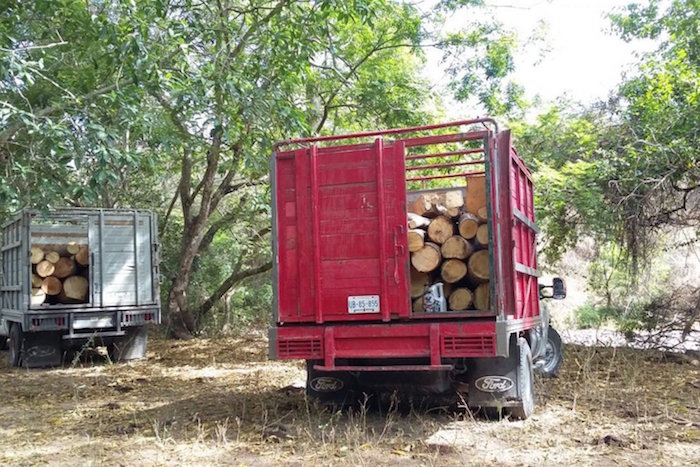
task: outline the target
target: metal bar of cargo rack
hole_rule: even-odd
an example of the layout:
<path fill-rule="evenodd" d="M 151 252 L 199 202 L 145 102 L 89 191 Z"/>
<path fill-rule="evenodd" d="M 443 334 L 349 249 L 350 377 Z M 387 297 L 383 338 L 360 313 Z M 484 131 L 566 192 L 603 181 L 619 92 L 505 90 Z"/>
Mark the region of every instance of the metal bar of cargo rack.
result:
<path fill-rule="evenodd" d="M 475 119 L 463 120 L 432 125 L 408 127 L 403 128 L 354 133 L 342 135 L 336 135 L 313 137 L 307 138 L 291 139 L 279 142 L 274 145 L 275 153 L 279 147 L 288 145 L 331 141 L 337 141 L 349 139 L 408 133 L 469 125 L 480 124 L 492 124 L 494 133 L 498 133 L 498 124 L 493 118 L 480 118 Z"/>
<path fill-rule="evenodd" d="M 436 179 L 459 178 L 457 177 L 473 176 L 482 175 L 486 173 L 483 171 L 476 171 L 474 172 L 467 172 L 455 174 L 449 174 L 429 176 L 421 177 L 407 178 L 406 181 L 408 182 L 423 181 Z"/>
<path fill-rule="evenodd" d="M 465 161 L 453 162 L 438 164 L 431 164 L 416 166 L 406 166 L 405 169 L 407 171 L 414 171 L 426 169 L 444 168 L 451 167 L 456 167 L 468 165 L 475 165 L 484 164 L 484 160 L 475 160 L 471 161 Z"/>
<path fill-rule="evenodd" d="M 410 155 L 405 157 L 406 160 L 413 160 L 433 158 L 444 157 L 448 157 L 458 155 L 465 155 L 483 153 L 485 149 L 481 148 L 470 149 L 446 152 L 425 154 Z"/>
<path fill-rule="evenodd" d="M 99 227 L 98 231 L 99 237 L 99 252 L 100 274 L 100 306 L 104 306 L 104 286 L 105 282 L 104 271 L 104 259 L 103 255 L 104 249 L 104 212 L 101 208 L 99 211 Z"/>

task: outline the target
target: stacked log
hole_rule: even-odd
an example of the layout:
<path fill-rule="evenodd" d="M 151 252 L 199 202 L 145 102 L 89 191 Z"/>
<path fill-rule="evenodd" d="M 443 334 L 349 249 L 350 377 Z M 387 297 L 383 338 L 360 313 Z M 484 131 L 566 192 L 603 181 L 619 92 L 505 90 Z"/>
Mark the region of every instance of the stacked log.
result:
<path fill-rule="evenodd" d="M 421 194 L 408 204 L 408 232 L 411 261 L 411 294 L 413 313 L 424 313 L 424 296 L 432 285 L 439 282 L 443 284 L 443 289 L 448 305 L 448 311 L 461 312 L 472 310 L 486 311 L 490 309 L 490 269 L 488 217 L 485 193 L 485 177 L 469 177 L 465 197 L 463 190 L 448 190 Z"/>
<path fill-rule="evenodd" d="M 88 246 L 73 242 L 63 245 L 33 245 L 30 250 L 31 274 L 31 281 L 32 289 L 30 300 L 31 305 L 54 304 L 59 303 L 63 304 L 88 303 L 89 287 L 88 277 L 89 261 L 89 253 Z"/>

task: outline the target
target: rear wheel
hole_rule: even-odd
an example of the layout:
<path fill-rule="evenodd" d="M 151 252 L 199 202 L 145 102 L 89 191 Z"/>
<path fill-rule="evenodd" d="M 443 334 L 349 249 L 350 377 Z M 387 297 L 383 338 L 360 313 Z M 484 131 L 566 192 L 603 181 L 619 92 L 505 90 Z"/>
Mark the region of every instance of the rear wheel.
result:
<path fill-rule="evenodd" d="M 558 374 L 563 362 L 563 351 L 561 338 L 558 332 L 554 328 L 550 326 L 548 330 L 548 338 L 545 347 L 544 355 L 540 358 L 536 369 L 539 374 L 546 377 L 556 377 Z"/>
<path fill-rule="evenodd" d="M 8 339 L 8 337 L 6 336 L 0 336 L 0 350 L 3 350 L 7 349 Z"/>
<path fill-rule="evenodd" d="M 509 412 L 511 416 L 517 419 L 524 420 L 530 417 L 534 411 L 534 385 L 532 355 L 528 342 L 522 336 L 518 341 L 518 349 L 519 353 L 517 370 L 518 390 L 521 401 L 520 405 L 510 408 Z"/>
<path fill-rule="evenodd" d="M 19 323 L 13 323 L 11 326 L 9 340 L 9 362 L 11 367 L 20 367 L 22 363 L 22 357 L 24 349 L 24 334 Z"/>

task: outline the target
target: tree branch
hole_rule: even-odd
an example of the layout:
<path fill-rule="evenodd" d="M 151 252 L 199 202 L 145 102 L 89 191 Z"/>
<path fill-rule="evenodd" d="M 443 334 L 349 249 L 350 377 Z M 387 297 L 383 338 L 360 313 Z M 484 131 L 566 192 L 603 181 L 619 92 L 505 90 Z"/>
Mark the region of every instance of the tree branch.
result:
<path fill-rule="evenodd" d="M 199 310 L 199 319 L 205 316 L 221 298 L 226 293 L 235 285 L 239 282 L 245 279 L 262 273 L 271 270 L 273 264 L 271 260 L 255 268 L 240 271 L 240 262 L 231 274 L 217 289 L 209 298 L 202 303 Z"/>

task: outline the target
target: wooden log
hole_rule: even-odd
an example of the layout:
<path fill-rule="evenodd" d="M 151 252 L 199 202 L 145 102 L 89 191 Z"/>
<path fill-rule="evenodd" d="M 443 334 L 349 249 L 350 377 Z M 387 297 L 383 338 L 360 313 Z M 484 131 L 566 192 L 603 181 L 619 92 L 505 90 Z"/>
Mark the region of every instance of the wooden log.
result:
<path fill-rule="evenodd" d="M 473 251 L 473 247 L 469 241 L 468 241 L 460 235 L 454 235 L 446 240 L 441 247 L 441 253 L 443 258 L 452 259 L 461 259 L 463 260 L 469 257 Z"/>
<path fill-rule="evenodd" d="M 55 264 L 61 257 L 61 255 L 56 251 L 49 251 L 45 253 L 45 260 L 50 262 L 51 263 Z"/>
<path fill-rule="evenodd" d="M 71 258 L 67 257 L 62 257 L 55 263 L 55 269 L 53 275 L 59 279 L 63 279 L 75 273 L 75 262 Z"/>
<path fill-rule="evenodd" d="M 40 277 L 44 278 L 52 275 L 55 269 L 55 265 L 47 260 L 43 260 L 36 265 L 36 272 Z"/>
<path fill-rule="evenodd" d="M 436 206 L 441 206 L 447 209 L 460 208 L 465 205 L 464 204 L 463 190 L 447 190 L 445 191 L 439 191 L 425 194 L 424 197 Z"/>
<path fill-rule="evenodd" d="M 482 248 L 488 247 L 489 241 L 489 233 L 487 224 L 482 224 L 478 226 L 478 228 L 475 237 L 475 244 Z"/>
<path fill-rule="evenodd" d="M 57 295 L 61 292 L 62 288 L 62 284 L 60 280 L 54 276 L 48 276 L 43 280 L 41 288 L 46 295 L 53 295 L 51 296 Z"/>
<path fill-rule="evenodd" d="M 425 243 L 425 239 L 426 231 L 419 229 L 410 229 L 408 232 L 408 248 L 410 252 L 415 252 L 421 249 Z"/>
<path fill-rule="evenodd" d="M 420 313 L 424 312 L 424 297 L 422 296 L 417 298 L 412 302 L 412 311 L 415 313 Z"/>
<path fill-rule="evenodd" d="M 488 218 L 488 211 L 486 206 L 484 206 L 478 209 L 476 214 L 479 219 L 482 223 L 486 222 Z"/>
<path fill-rule="evenodd" d="M 486 191 L 485 176 L 481 175 L 482 176 L 473 176 L 468 178 L 467 182 L 465 202 L 465 211 L 477 215 L 480 208 L 486 206 Z"/>
<path fill-rule="evenodd" d="M 446 216 L 444 217 L 454 218 L 458 217 L 461 213 L 461 207 L 454 207 L 448 208 L 441 205 L 436 205 L 437 212 L 441 215 Z"/>
<path fill-rule="evenodd" d="M 474 291 L 474 306 L 477 310 L 481 310 L 486 311 L 490 309 L 490 282 L 485 282 L 476 287 Z"/>
<path fill-rule="evenodd" d="M 460 280 L 466 276 L 467 272 L 467 265 L 463 261 L 456 259 L 449 259 L 444 261 L 441 268 L 441 276 L 444 281 L 448 283 L 454 283 Z"/>
<path fill-rule="evenodd" d="M 408 211 L 421 216 L 431 217 L 437 214 L 436 208 L 430 200 L 424 195 L 420 195 L 408 206 Z"/>
<path fill-rule="evenodd" d="M 66 247 L 66 250 L 69 255 L 73 255 L 77 254 L 80 250 L 80 246 L 78 243 L 74 242 L 69 242 Z"/>
<path fill-rule="evenodd" d="M 454 224 L 448 217 L 442 216 L 438 216 L 431 221 L 427 230 L 430 240 L 438 244 L 442 244 L 443 243 L 454 234 Z"/>
<path fill-rule="evenodd" d="M 72 300 L 83 301 L 86 299 L 88 291 L 88 280 L 81 276 L 73 275 L 64 280 L 63 285 L 63 294 L 67 299 Z"/>
<path fill-rule="evenodd" d="M 44 258 L 44 252 L 41 248 L 36 246 L 32 246 L 30 249 L 31 259 L 30 257 L 31 264 L 35 265 L 41 262 Z"/>
<path fill-rule="evenodd" d="M 430 242 L 425 242 L 423 248 L 411 254 L 411 263 L 418 272 L 430 272 L 434 270 L 439 266 L 441 259 L 440 249 L 438 245 Z"/>
<path fill-rule="evenodd" d="M 409 229 L 427 228 L 430 223 L 430 219 L 410 212 L 407 213 L 408 225 Z"/>
<path fill-rule="evenodd" d="M 469 278 L 476 282 L 484 282 L 490 280 L 490 275 L 489 254 L 488 250 L 480 250 L 470 255 L 468 262 L 468 270 Z"/>
<path fill-rule="evenodd" d="M 35 288 L 32 288 L 32 292 L 30 300 L 30 304 L 33 305 L 39 305 L 44 303 L 46 299 L 46 295 L 40 286 Z"/>
<path fill-rule="evenodd" d="M 458 311 L 465 310 L 471 307 L 473 302 L 473 294 L 469 289 L 465 288 L 456 288 L 450 295 L 448 300 L 449 304 L 449 309 L 454 311 Z"/>
<path fill-rule="evenodd" d="M 458 228 L 460 235 L 466 239 L 470 239 L 474 238 L 477 232 L 479 225 L 479 220 L 477 216 L 473 214 L 469 213 L 463 213 L 460 217 L 458 223 Z"/>
<path fill-rule="evenodd" d="M 417 270 L 412 267 L 410 272 L 411 284 L 410 289 L 410 293 L 412 298 L 416 298 L 422 296 L 425 292 L 427 287 L 430 283 L 430 279 L 427 273 L 417 271 Z"/>
<path fill-rule="evenodd" d="M 43 278 L 38 275 L 33 273 L 31 279 L 33 289 L 34 288 L 40 288 L 43 281 Z"/>
<path fill-rule="evenodd" d="M 89 253 L 88 246 L 86 245 L 82 245 L 79 250 L 78 253 L 76 253 L 74 258 L 75 262 L 82 266 L 88 266 L 89 264 Z"/>

